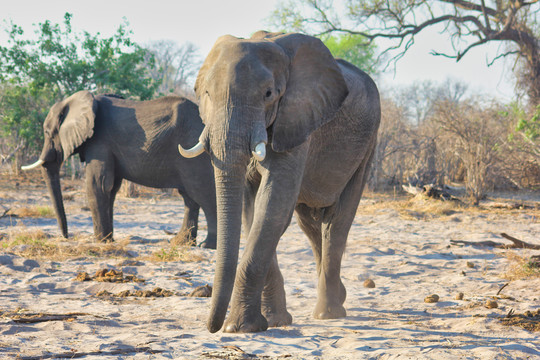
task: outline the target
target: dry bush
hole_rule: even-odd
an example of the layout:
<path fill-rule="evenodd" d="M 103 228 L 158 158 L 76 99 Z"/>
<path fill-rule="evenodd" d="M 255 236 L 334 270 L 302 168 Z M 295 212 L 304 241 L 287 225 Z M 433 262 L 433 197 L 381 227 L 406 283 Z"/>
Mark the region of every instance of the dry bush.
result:
<path fill-rule="evenodd" d="M 437 104 L 436 122 L 439 123 L 445 133 L 449 137 L 446 142 L 448 147 L 463 164 L 466 171 L 466 187 L 470 196 L 476 205 L 485 196 L 490 185 L 488 177 L 491 170 L 495 168 L 498 157 L 498 151 L 506 141 L 505 137 L 506 133 L 505 124 L 506 120 L 501 114 L 497 106 L 490 104 L 485 108 L 476 100 L 457 103 L 446 101 Z"/>
<path fill-rule="evenodd" d="M 509 280 L 516 280 L 530 278 L 540 278 L 540 262 L 537 260 L 535 261 L 530 258 L 532 257 L 526 257 L 519 255 L 516 252 L 510 251 L 506 253 L 506 257 L 509 263 L 508 268 L 502 277 Z"/>
<path fill-rule="evenodd" d="M 491 190 L 507 190 L 519 188 L 534 189 L 540 187 L 540 171 L 539 142 L 526 137 L 516 130 L 516 126 L 525 115 L 517 111 L 511 112 L 512 106 L 502 104 L 476 97 L 463 98 L 466 88 L 458 83 L 449 82 L 437 87 L 430 84 L 418 84 L 382 98 L 382 115 L 377 147 L 368 186 L 372 190 L 400 189 L 402 184 L 422 185 L 431 184 L 464 184 L 473 203 L 477 203 Z"/>
<path fill-rule="evenodd" d="M 401 184 L 410 171 L 408 171 L 411 166 L 411 161 L 414 161 L 414 148 L 412 132 L 412 127 L 407 121 L 405 114 L 405 109 L 389 99 L 381 98 L 382 108 L 381 121 L 378 136 L 378 142 L 372 165 L 371 174 L 368 184 L 370 189 L 383 189 Z"/>

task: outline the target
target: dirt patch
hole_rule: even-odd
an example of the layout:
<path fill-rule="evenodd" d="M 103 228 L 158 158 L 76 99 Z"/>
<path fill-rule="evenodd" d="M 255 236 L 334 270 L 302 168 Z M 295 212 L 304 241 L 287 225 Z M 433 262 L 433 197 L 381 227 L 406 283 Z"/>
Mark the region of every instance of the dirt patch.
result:
<path fill-rule="evenodd" d="M 99 269 L 92 278 L 88 273 L 84 272 L 79 272 L 74 280 L 75 281 L 89 281 L 108 282 L 123 283 L 132 282 L 143 283 L 146 281 L 142 278 L 138 277 L 134 275 L 128 274 L 124 275 L 122 271 L 117 270 L 113 269 Z"/>
<path fill-rule="evenodd" d="M 527 311 L 522 314 L 515 314 L 512 309 L 505 317 L 501 319 L 502 324 L 508 326 L 515 326 L 520 327 L 532 332 L 540 331 L 540 308 L 535 311 Z"/>
<path fill-rule="evenodd" d="M 110 292 L 105 290 L 101 291 L 96 294 L 97 297 L 115 297 L 119 298 L 136 297 L 146 297 L 144 298 L 153 297 L 168 297 L 176 294 L 172 291 L 162 289 L 162 288 L 157 287 L 152 290 L 135 290 L 133 291 L 127 290 L 114 294 Z"/>

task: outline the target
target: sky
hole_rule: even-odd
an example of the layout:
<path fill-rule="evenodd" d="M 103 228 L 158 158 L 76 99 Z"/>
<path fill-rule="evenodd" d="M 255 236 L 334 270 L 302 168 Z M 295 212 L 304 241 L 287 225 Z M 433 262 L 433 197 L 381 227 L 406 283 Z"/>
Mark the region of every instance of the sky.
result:
<path fill-rule="evenodd" d="M 180 45 L 190 41 L 198 47 L 201 55 L 205 57 L 218 37 L 222 35 L 229 34 L 240 37 L 248 37 L 254 32 L 262 29 L 273 30 L 268 19 L 272 13 L 283 0 L 93 0 L 89 1 L 73 0 L 0 0 L 0 25 L 2 29 L 12 21 L 23 28 L 26 33 L 33 33 L 33 24 L 49 20 L 54 23 L 62 23 L 65 12 L 73 13 L 72 26 L 75 31 L 99 32 L 104 36 L 111 36 L 126 19 L 129 23 L 129 28 L 133 31 L 132 40 L 142 45 L 159 40 L 173 40 Z M 416 82 L 431 81 L 442 84 L 447 78 L 467 83 L 471 91 L 507 101 L 514 98 L 514 87 L 508 65 L 501 60 L 488 68 L 487 62 L 494 58 L 497 49 L 494 47 L 473 49 L 458 63 L 451 59 L 430 55 L 431 50 L 445 51 L 449 49 L 449 42 L 446 37 L 435 32 L 417 35 L 415 43 L 397 64 L 396 68 L 389 68 L 377 79 L 381 88 L 389 90 L 396 87 L 405 87 Z M 0 30 L 0 44 L 5 45 L 7 37 L 4 32 Z"/>

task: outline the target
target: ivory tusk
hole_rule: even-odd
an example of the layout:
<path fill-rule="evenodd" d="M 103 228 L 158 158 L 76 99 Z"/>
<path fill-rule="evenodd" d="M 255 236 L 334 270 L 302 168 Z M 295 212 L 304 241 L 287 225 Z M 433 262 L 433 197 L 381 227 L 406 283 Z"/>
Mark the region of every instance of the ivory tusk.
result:
<path fill-rule="evenodd" d="M 180 145 L 178 145 L 178 149 L 181 155 L 186 158 L 193 158 L 203 153 L 204 151 L 204 147 L 202 143 L 198 142 L 195 146 L 190 149 L 185 149 Z"/>
<path fill-rule="evenodd" d="M 22 166 L 21 165 L 21 170 L 25 171 L 33 169 L 45 163 L 44 162 L 44 161 L 40 159 L 34 163 L 30 165 Z"/>
<path fill-rule="evenodd" d="M 255 148 L 254 152 L 253 150 L 252 153 L 253 157 L 258 161 L 261 162 L 265 159 L 266 153 L 266 145 L 264 142 L 260 142 Z"/>

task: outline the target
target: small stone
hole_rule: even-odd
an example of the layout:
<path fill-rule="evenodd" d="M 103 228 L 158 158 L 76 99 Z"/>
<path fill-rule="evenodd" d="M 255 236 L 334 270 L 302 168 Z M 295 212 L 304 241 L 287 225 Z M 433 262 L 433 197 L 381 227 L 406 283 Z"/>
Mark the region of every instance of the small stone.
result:
<path fill-rule="evenodd" d="M 91 279 L 91 278 L 88 273 L 84 272 L 79 272 L 74 280 L 83 282 L 84 281 L 90 281 Z"/>
<path fill-rule="evenodd" d="M 437 303 L 439 300 L 439 296 L 437 294 L 434 294 L 427 296 L 424 300 L 425 303 Z"/>
<path fill-rule="evenodd" d="M 490 299 L 488 299 L 485 304 L 486 307 L 490 309 L 497 308 L 498 308 L 498 304 L 497 301 Z"/>
<path fill-rule="evenodd" d="M 466 264 L 467 267 L 470 268 L 475 268 L 475 264 L 471 262 L 467 261 Z"/>
<path fill-rule="evenodd" d="M 107 269 L 101 269 L 96 272 L 95 277 L 104 277 L 105 275 L 108 271 Z"/>
<path fill-rule="evenodd" d="M 463 300 L 464 296 L 464 293 L 462 292 L 458 292 L 460 293 L 456 294 L 455 299 L 458 300 Z"/>
<path fill-rule="evenodd" d="M 375 284 L 373 280 L 369 279 L 366 279 L 363 284 L 364 287 L 367 288 L 375 288 Z"/>
<path fill-rule="evenodd" d="M 131 296 L 131 294 L 129 290 L 124 290 L 114 296 L 119 297 L 123 298 Z"/>
<path fill-rule="evenodd" d="M 212 293 L 212 287 L 207 284 L 207 285 L 202 286 L 198 287 L 191 292 L 188 296 L 191 297 L 211 297 Z"/>

